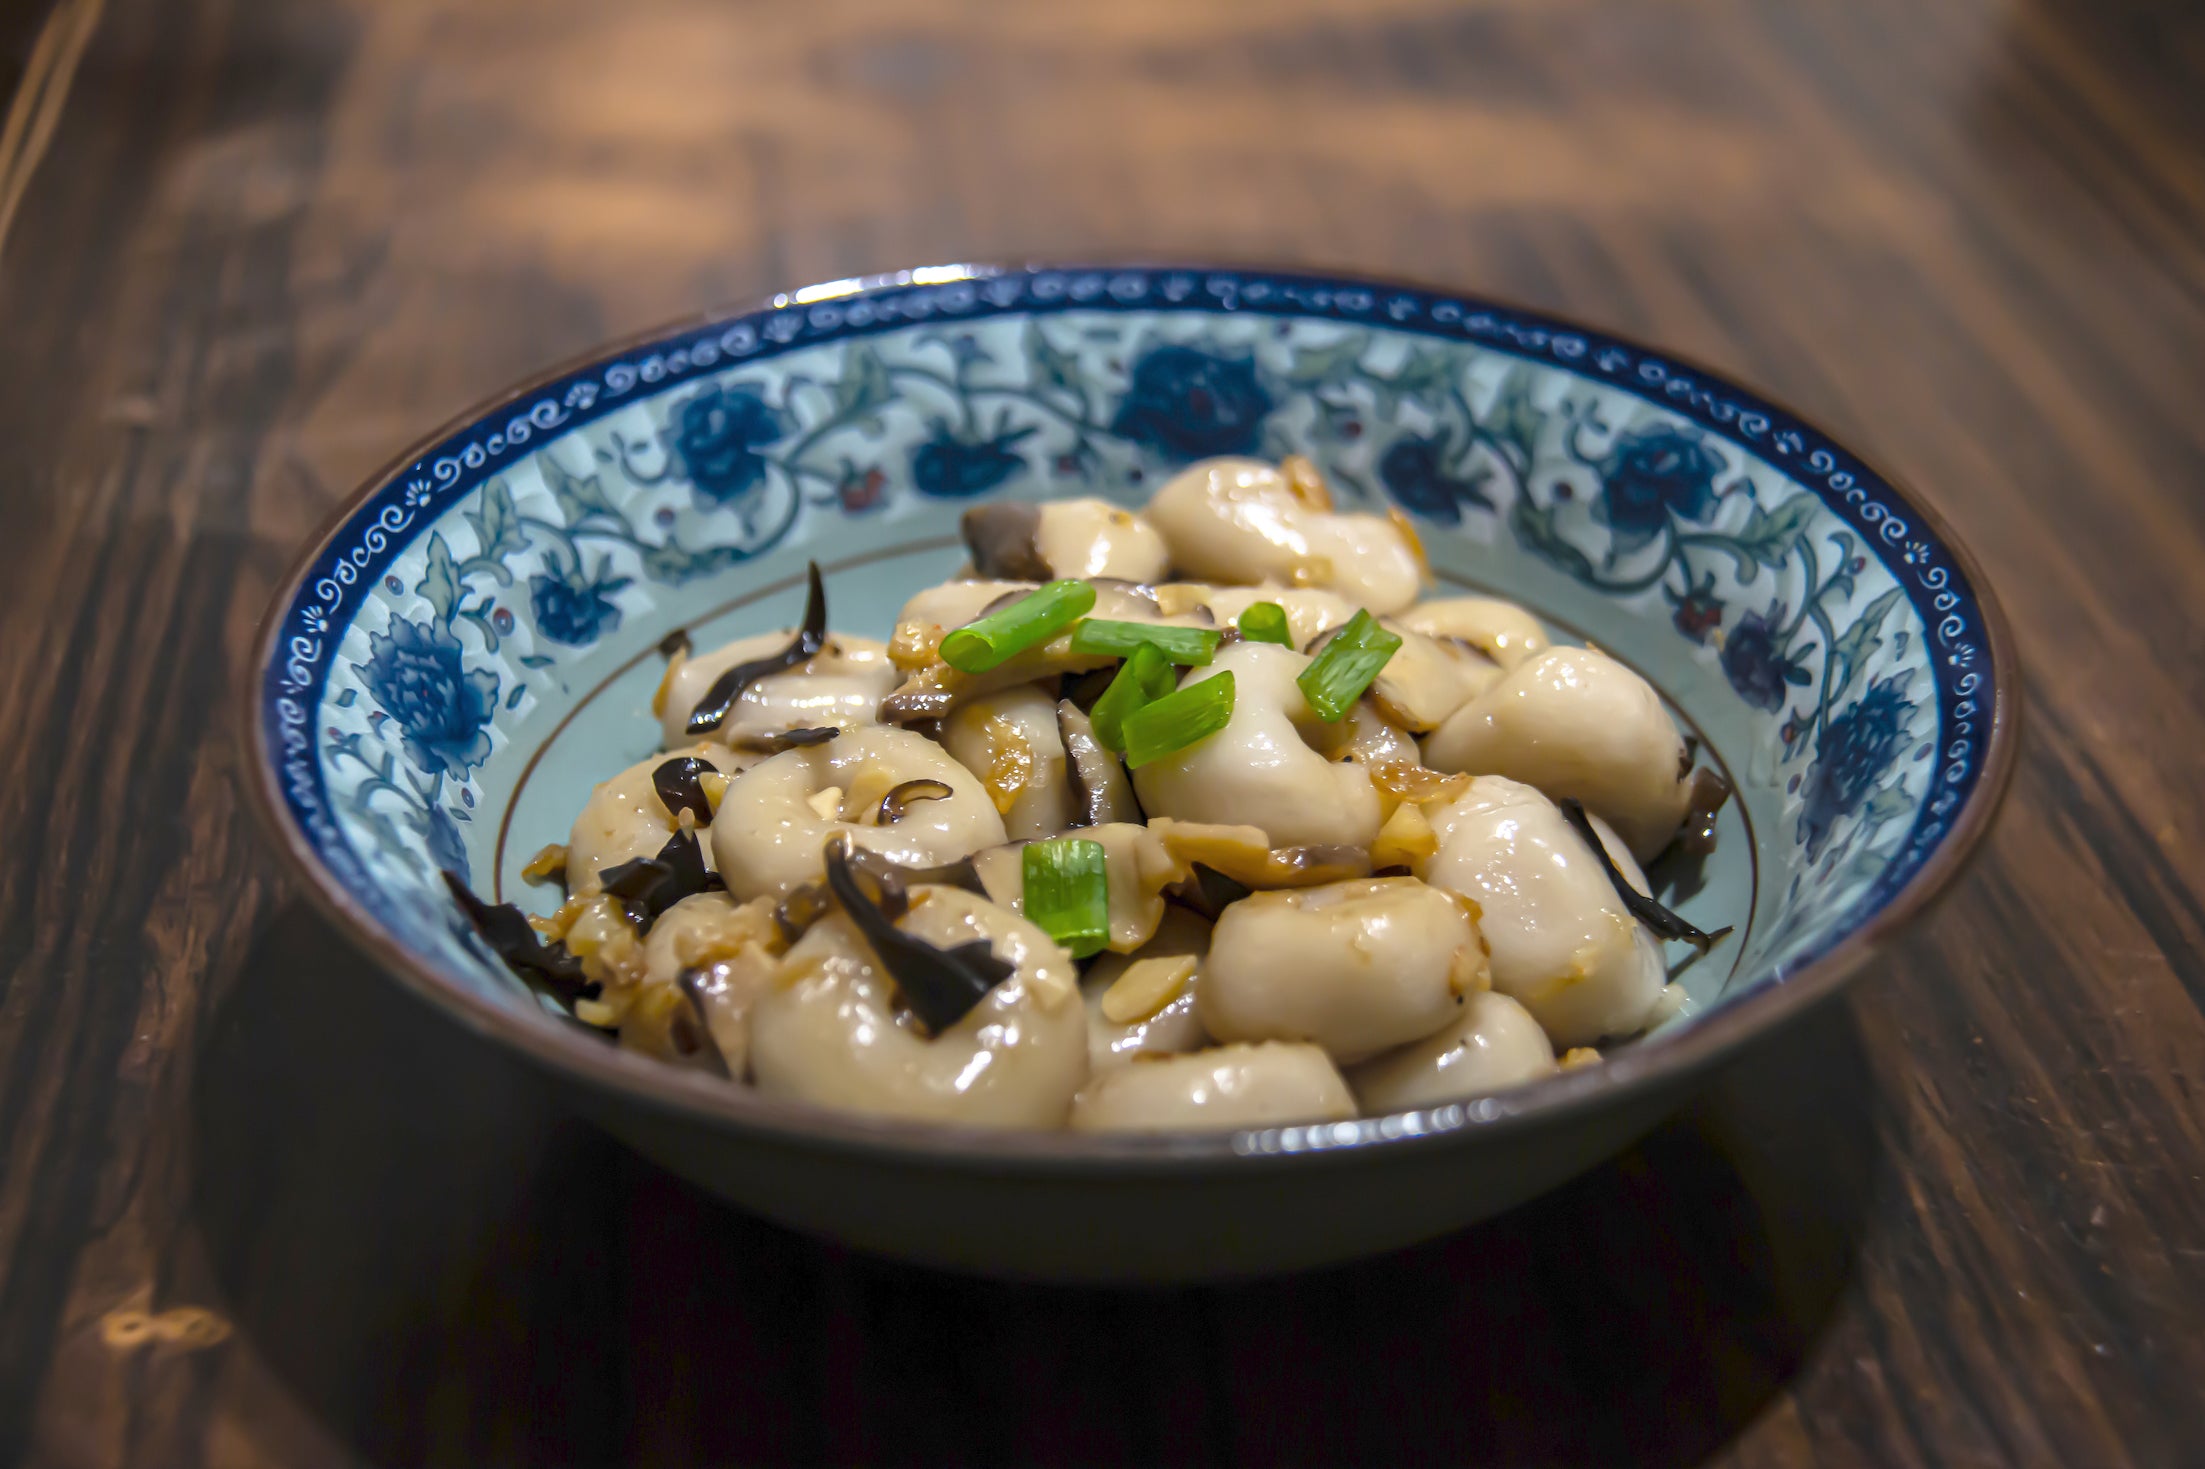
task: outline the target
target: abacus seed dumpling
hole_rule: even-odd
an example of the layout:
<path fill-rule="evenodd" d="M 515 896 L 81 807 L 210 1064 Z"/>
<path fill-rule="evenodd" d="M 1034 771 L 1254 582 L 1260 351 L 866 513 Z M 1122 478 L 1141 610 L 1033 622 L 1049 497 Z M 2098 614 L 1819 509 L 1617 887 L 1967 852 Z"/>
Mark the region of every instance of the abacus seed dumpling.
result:
<path fill-rule="evenodd" d="M 1210 665 L 1188 671 L 1182 689 L 1231 671 L 1235 680 L 1235 704 L 1227 726 L 1204 739 L 1134 770 L 1134 788 L 1149 815 L 1198 822 L 1261 827 L 1273 847 L 1343 845 L 1367 848 L 1380 827 L 1379 800 L 1366 771 L 1357 765 L 1330 762 L 1304 739 L 1299 724 L 1319 726 L 1295 680 L 1310 661 L 1304 655 L 1272 643 L 1242 642 L 1222 646 Z"/>
<path fill-rule="evenodd" d="M 1484 654 L 1456 640 L 1431 637 L 1399 624 L 1399 618 L 1381 620 L 1402 642 L 1373 680 L 1368 698 L 1395 723 L 1418 734 L 1428 733 L 1504 676 L 1500 666 Z"/>
<path fill-rule="evenodd" d="M 569 892 L 580 893 L 590 888 L 605 869 L 633 859 L 655 857 L 676 830 L 676 819 L 659 798 L 652 778 L 655 771 L 668 761 L 689 757 L 701 759 L 718 771 L 733 773 L 754 762 L 756 757 L 738 756 L 720 744 L 703 741 L 652 755 L 595 786 L 572 826 L 567 845 L 566 881 Z"/>
<path fill-rule="evenodd" d="M 1307 888 L 1254 893 L 1225 907 L 1214 930 L 1198 1001 L 1204 1027 L 1220 1041 L 1305 1040 L 1320 1045 L 1343 1066 L 1433 1033 L 1457 1018 L 1464 996 L 1489 983 L 1477 925 L 1461 901 L 1412 877 L 1354 879 Z"/>
<path fill-rule="evenodd" d="M 1027 683 L 974 698 L 958 707 L 943 723 L 940 741 L 948 753 L 977 777 L 1002 816 L 1008 837 L 1019 840 L 1051 836 L 1066 829 L 1074 818 L 1073 799 L 1066 768 L 1066 751 L 1060 731 L 1057 701 L 1035 684 Z"/>
<path fill-rule="evenodd" d="M 1139 1060 L 1101 1072 L 1081 1091 L 1072 1110 L 1071 1127 L 1079 1131 L 1151 1132 L 1223 1130 L 1349 1120 L 1355 1116 L 1355 1103 L 1335 1065 L 1320 1047 L 1301 1043 L 1268 1042 L 1254 1045 L 1229 1045 L 1159 1058 Z"/>
<path fill-rule="evenodd" d="M 712 848 L 720 874 L 736 897 L 779 896 L 823 876 L 825 845 L 840 834 L 901 864 L 928 868 L 1006 841 L 1002 820 L 977 777 L 926 738 L 900 728 L 876 727 L 852 731 L 820 745 L 789 750 L 766 759 L 729 782 L 712 824 Z M 910 803 L 901 819 L 888 826 L 873 824 L 880 801 L 895 786 L 921 779 L 937 781 L 951 789 L 947 797 Z"/>
<path fill-rule="evenodd" d="M 1183 907 L 1167 907 L 1153 937 L 1132 954 L 1107 952 L 1090 963 L 1080 983 L 1087 1012 L 1091 1069 L 1098 1071 L 1143 1055 L 1189 1052 L 1208 1044 L 1209 1037 L 1196 1010 L 1201 966 L 1212 933 L 1209 922 Z M 1129 993 L 1115 988 L 1130 974 Z"/>
<path fill-rule="evenodd" d="M 1648 861 L 1672 839 L 1690 803 L 1689 765 L 1681 736 L 1653 688 L 1626 666 L 1590 647 L 1555 647 L 1530 658 L 1455 713 L 1425 741 L 1425 763 L 1443 771 L 1500 775 L 1537 787 L 1555 800 L 1573 797 L 1614 827 L 1634 856 Z"/>
<path fill-rule="evenodd" d="M 900 611 L 891 645 L 898 661 L 908 667 L 931 660 L 943 633 L 971 622 L 996 603 L 1033 591 L 1039 583 L 1026 579 L 975 579 L 944 582 L 913 593 Z"/>
<path fill-rule="evenodd" d="M 1260 460 L 1228 457 L 1200 461 L 1179 472 L 1159 490 L 1144 512 L 1170 548 L 1173 564 L 1183 576 L 1244 584 L 1272 582 L 1329 588 L 1376 614 L 1401 610 L 1416 601 L 1425 575 L 1420 551 L 1403 525 L 1382 516 L 1337 513 L 1313 503 L 1295 488 L 1283 468 Z"/>
<path fill-rule="evenodd" d="M 1643 1029 L 1667 978 L 1661 954 L 1653 940 L 1625 907 L 1600 864 L 1552 801 L 1528 785 L 1496 776 L 1479 776 L 1459 798 L 1425 809 L 1439 846 L 1420 871 L 1427 882 L 1470 897 L 1482 910 L 1480 928 L 1489 947 L 1492 987 L 1522 1002 L 1558 1046 L 1588 1045 Z M 1645 884 L 1628 852 L 1593 818 L 1612 859 L 1641 893 Z"/>
<path fill-rule="evenodd" d="M 965 511 L 960 527 L 979 575 L 1022 578 L 1038 581 L 1062 578 L 1106 578 L 1152 584 L 1168 570 L 1168 554 L 1161 536 L 1140 516 L 1099 498 L 1083 497 L 1038 503 L 995 501 Z"/>
<path fill-rule="evenodd" d="M 1352 1067 L 1346 1075 L 1364 1114 L 1375 1116 L 1482 1096 L 1553 1074 L 1557 1068 L 1553 1047 L 1535 1019 L 1519 1002 L 1495 990 L 1469 996 L 1459 1016 L 1438 1032 Z"/>
<path fill-rule="evenodd" d="M 1220 627 L 1233 627 L 1248 608 L 1259 602 L 1277 603 L 1286 616 L 1289 635 L 1296 649 L 1305 649 L 1316 639 L 1351 620 L 1360 607 L 1342 594 L 1321 588 L 1266 586 L 1210 588 L 1199 603 L 1208 609 Z"/>
<path fill-rule="evenodd" d="M 683 993 L 681 1004 L 701 1007 L 707 1029 L 730 1075 L 739 1079 L 747 1073 L 750 1011 L 778 967 L 772 951 L 778 944 L 768 899 L 739 905 L 725 892 L 706 892 L 681 899 L 657 918 L 644 938 L 646 984 L 679 988 L 681 976 L 689 973 L 695 1000 Z"/>
<path fill-rule="evenodd" d="M 1552 645 L 1541 622 L 1519 605 L 1499 598 L 1470 596 L 1425 601 L 1397 615 L 1394 622 L 1428 636 L 1459 641 L 1483 654 L 1504 669 L 1511 669 Z"/>
<path fill-rule="evenodd" d="M 1422 766 L 1422 751 L 1413 737 L 1383 714 L 1367 698 L 1359 701 L 1342 720 L 1310 731 L 1326 755 L 1333 760 L 1354 760 L 1367 767 L 1383 763 Z"/>
<path fill-rule="evenodd" d="M 1043 503 L 1037 542 L 1041 558 L 1055 577 L 1110 578 L 1137 583 L 1152 583 L 1162 578 L 1169 567 L 1168 551 L 1160 534 L 1141 516 L 1093 497 Z"/>
<path fill-rule="evenodd" d="M 878 704 L 897 686 L 901 676 L 889 659 L 886 645 L 873 639 L 831 633 L 819 654 L 798 668 L 760 678 L 743 692 L 729 716 L 709 737 L 729 746 L 794 728 L 835 726 L 848 729 L 877 722 Z M 688 717 L 722 673 L 740 664 L 771 656 L 790 645 L 793 630 L 741 638 L 705 653 L 676 658 L 669 668 L 655 705 L 669 750 L 697 738 L 687 733 Z"/>
<path fill-rule="evenodd" d="M 1108 902 L 1109 950 L 1121 954 L 1131 953 L 1150 942 L 1172 909 L 1162 898 L 1163 889 L 1189 877 L 1189 866 L 1171 851 L 1157 829 L 1138 822 L 1113 822 L 1066 831 L 1068 837 L 1095 841 L 1104 848 Z M 992 900 L 1015 911 L 1023 912 L 1023 841 L 972 853 L 973 869 Z"/>
<path fill-rule="evenodd" d="M 683 897 L 659 915 L 643 938 L 645 965 L 644 978 L 647 983 L 675 983 L 683 972 L 778 947 L 778 934 L 772 919 L 773 900 L 764 898 L 741 904 L 726 892 L 710 891 Z"/>
<path fill-rule="evenodd" d="M 1077 993 L 1078 973 L 1069 955 L 1033 923 L 955 887 L 920 886 L 898 927 L 943 949 L 983 940 L 1016 970 L 939 1035 L 925 1035 L 898 1003 L 895 982 L 847 916 L 837 911 L 815 923 L 784 957 L 778 977 L 754 1005 L 751 1017 L 751 1064 L 760 1091 L 838 1108 L 900 1118 L 981 1126 L 1060 1127 L 1089 1069 L 1086 1017 Z"/>

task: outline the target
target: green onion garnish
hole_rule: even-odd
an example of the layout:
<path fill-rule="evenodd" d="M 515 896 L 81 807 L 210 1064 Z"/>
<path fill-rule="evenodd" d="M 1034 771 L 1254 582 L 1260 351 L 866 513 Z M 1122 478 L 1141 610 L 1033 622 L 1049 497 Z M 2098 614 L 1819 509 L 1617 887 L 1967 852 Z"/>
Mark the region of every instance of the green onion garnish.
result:
<path fill-rule="evenodd" d="M 1189 747 L 1225 727 L 1231 717 L 1236 699 L 1233 672 L 1227 670 L 1148 703 L 1126 717 L 1123 724 L 1126 764 L 1134 769 Z"/>
<path fill-rule="evenodd" d="M 1077 625 L 1072 635 L 1071 650 L 1077 654 L 1125 657 L 1144 644 L 1156 647 L 1172 664 L 1183 666 L 1201 666 L 1211 662 L 1222 635 L 1212 628 L 1168 626 L 1088 618 Z"/>
<path fill-rule="evenodd" d="M 1178 676 L 1167 658 L 1152 643 L 1137 646 L 1121 665 L 1115 677 L 1090 710 L 1090 720 L 1098 740 L 1109 750 L 1121 753 L 1126 749 L 1122 727 L 1126 718 L 1141 707 L 1174 691 Z"/>
<path fill-rule="evenodd" d="M 1310 706 L 1320 719 L 1330 723 L 1345 717 L 1402 643 L 1401 637 L 1381 627 L 1367 609 L 1360 609 L 1327 643 L 1296 681 Z"/>
<path fill-rule="evenodd" d="M 1104 846 L 1095 840 L 1079 838 L 1062 838 L 1032 842 L 1022 849 L 1024 915 L 1070 951 L 1075 958 L 1085 958 L 1105 948 L 1109 935 L 1108 893 Z"/>
<path fill-rule="evenodd" d="M 1042 644 L 1091 610 L 1097 597 L 1093 586 L 1076 580 L 1052 581 L 1012 604 L 953 631 L 942 639 L 939 651 L 944 662 L 965 673 L 981 673 L 993 669 L 1018 654 Z"/>
<path fill-rule="evenodd" d="M 1278 602 L 1254 602 L 1240 614 L 1236 625 L 1245 641 L 1274 643 L 1291 647 L 1293 642 L 1285 609 Z"/>

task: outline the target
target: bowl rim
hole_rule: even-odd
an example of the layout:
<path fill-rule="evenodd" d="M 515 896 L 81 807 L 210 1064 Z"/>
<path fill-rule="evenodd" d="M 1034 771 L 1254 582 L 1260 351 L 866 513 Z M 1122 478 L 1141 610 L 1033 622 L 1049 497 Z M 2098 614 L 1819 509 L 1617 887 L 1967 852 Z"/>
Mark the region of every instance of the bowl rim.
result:
<path fill-rule="evenodd" d="M 1978 850 L 2011 782 L 2020 740 L 2021 674 L 2007 617 L 1976 556 L 1921 492 L 1847 444 L 1843 451 L 1903 502 L 1964 576 L 1983 627 L 1993 687 L 1978 781 L 1921 867 L 1856 929 L 1793 973 L 1714 1008 L 1669 1038 L 1490 1097 L 1355 1122 L 1183 1134 L 1128 1135 L 985 1128 L 876 1118 L 779 1099 L 611 1046 L 454 984 L 386 931 L 337 881 L 287 810 L 262 705 L 264 676 L 278 655 L 284 616 L 319 557 L 365 502 L 445 440 L 569 375 L 670 337 L 766 311 L 914 285 L 973 283 L 1004 275 L 1123 270 L 1280 276 L 1437 295 L 1612 342 L 1775 410 L 1836 446 L 1842 441 L 1783 401 L 1680 353 L 1556 312 L 1416 278 L 1327 265 L 1103 256 L 1080 259 L 967 262 L 862 275 L 694 313 L 598 343 L 467 407 L 408 444 L 345 495 L 297 550 L 269 597 L 240 671 L 236 700 L 249 801 L 278 851 L 302 874 L 307 898 L 390 979 L 479 1036 L 501 1043 L 541 1070 L 685 1122 L 740 1131 L 763 1143 L 819 1147 L 894 1162 L 1024 1173 L 1178 1171 L 1228 1159 L 1284 1166 L 1363 1158 L 1546 1127 L 1638 1097 L 1671 1093 L 1752 1039 L 1832 996 L 1890 939 L 1942 898 Z"/>

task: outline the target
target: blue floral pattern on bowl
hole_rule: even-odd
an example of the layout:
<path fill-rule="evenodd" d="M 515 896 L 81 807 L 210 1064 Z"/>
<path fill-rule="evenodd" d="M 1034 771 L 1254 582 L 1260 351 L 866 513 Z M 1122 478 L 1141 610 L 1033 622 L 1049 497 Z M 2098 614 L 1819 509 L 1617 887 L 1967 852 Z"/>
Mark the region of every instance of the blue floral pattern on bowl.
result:
<path fill-rule="evenodd" d="M 524 810 L 528 773 L 546 758 L 604 775 L 650 748 L 648 650 L 675 625 L 733 634 L 786 621 L 786 602 L 727 612 L 730 591 L 789 585 L 803 562 L 927 553 L 936 578 L 956 560 L 942 545 L 974 498 L 1092 492 L 1135 505 L 1180 464 L 1211 453 L 1310 454 L 1353 508 L 1399 509 L 1422 527 L 1442 580 L 1507 594 L 1638 665 L 1669 693 L 1739 783 L 1742 853 L 1686 911 L 1742 926 L 1726 974 L 1701 982 L 1708 1000 L 1779 980 L 1860 927 L 1928 863 L 1983 780 L 1994 685 L 1983 614 L 1954 557 L 1895 492 L 1811 429 L 1728 385 L 1627 343 L 1466 298 L 1361 282 L 1250 272 L 1149 268 L 928 273 L 819 291 L 623 350 L 547 384 L 437 443 L 362 500 L 305 571 L 271 635 L 257 710 L 280 808 L 343 898 L 452 981 L 528 1004 L 525 993 L 455 925 L 434 876 L 444 866 L 494 885 L 515 881 L 526 831 L 557 831 L 557 812 Z M 834 581 L 838 627 L 878 634 L 912 585 L 857 571 Z"/>
<path fill-rule="evenodd" d="M 704 500 L 721 505 L 737 502 L 766 480 L 770 466 L 762 450 L 783 437 L 783 421 L 755 390 L 714 385 L 683 400 L 669 418 L 666 447 L 674 467 Z"/>
<path fill-rule="evenodd" d="M 1111 433 L 1150 448 L 1173 461 L 1254 453 L 1261 444 L 1265 420 L 1275 406 L 1251 358 L 1230 358 L 1196 345 L 1169 343 L 1146 348 L 1135 362 L 1110 424 Z"/>

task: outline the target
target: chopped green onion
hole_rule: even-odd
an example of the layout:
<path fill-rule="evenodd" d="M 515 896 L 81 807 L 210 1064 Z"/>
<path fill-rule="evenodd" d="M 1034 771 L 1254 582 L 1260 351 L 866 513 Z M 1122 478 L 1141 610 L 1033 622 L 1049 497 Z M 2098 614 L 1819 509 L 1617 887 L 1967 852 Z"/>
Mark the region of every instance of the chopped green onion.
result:
<path fill-rule="evenodd" d="M 1108 893 L 1104 846 L 1096 841 L 1079 837 L 1035 841 L 1022 848 L 1024 915 L 1070 951 L 1075 958 L 1085 958 L 1105 948 L 1109 935 Z"/>
<path fill-rule="evenodd" d="M 1229 723 L 1235 704 L 1234 674 L 1228 669 L 1142 706 L 1124 720 L 1125 753 L 1127 766 L 1137 768 L 1198 743 Z"/>
<path fill-rule="evenodd" d="M 1090 720 L 1098 740 L 1108 749 L 1122 754 L 1124 749 L 1123 720 L 1143 706 L 1174 691 L 1178 678 L 1171 664 L 1153 644 L 1142 644 L 1121 665 L 1115 677 L 1090 710 Z"/>
<path fill-rule="evenodd" d="M 1211 662 L 1222 636 L 1214 629 L 1183 626 L 1167 626 L 1089 618 L 1078 624 L 1072 635 L 1071 649 L 1073 653 L 1125 657 L 1144 644 L 1155 646 L 1172 664 L 1183 666 L 1201 666 Z"/>
<path fill-rule="evenodd" d="M 1403 642 L 1399 636 L 1381 627 L 1367 609 L 1360 609 L 1329 641 L 1296 680 L 1312 710 L 1325 722 L 1338 721 L 1348 713 Z"/>
<path fill-rule="evenodd" d="M 1285 609 L 1278 603 L 1265 601 L 1253 603 L 1240 614 L 1236 625 L 1245 641 L 1274 643 L 1291 647 L 1293 642 Z"/>
<path fill-rule="evenodd" d="M 952 631 L 940 641 L 940 657 L 952 667 L 969 674 L 990 671 L 1016 655 L 1044 643 L 1085 614 L 1093 607 L 1097 596 L 1092 585 L 1077 580 L 1060 580 L 1047 583 L 1017 602 Z"/>

